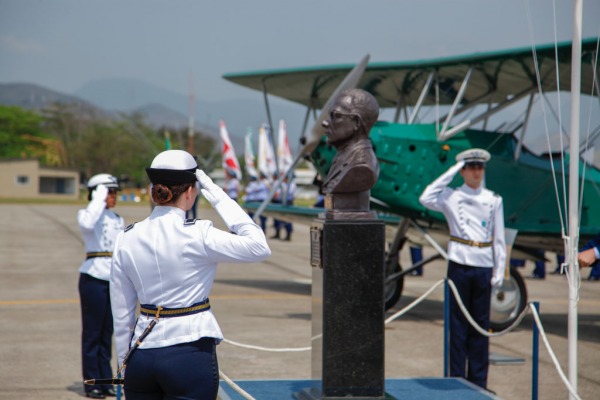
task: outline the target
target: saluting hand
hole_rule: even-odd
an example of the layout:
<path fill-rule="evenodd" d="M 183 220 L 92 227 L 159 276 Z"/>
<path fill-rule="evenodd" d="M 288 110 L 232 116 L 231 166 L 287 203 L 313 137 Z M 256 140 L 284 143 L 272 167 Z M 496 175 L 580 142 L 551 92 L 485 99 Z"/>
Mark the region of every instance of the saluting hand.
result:
<path fill-rule="evenodd" d="M 108 195 L 108 188 L 103 184 L 99 184 L 96 188 L 92 193 L 92 200 L 95 201 L 101 201 L 105 202 Z"/>
<path fill-rule="evenodd" d="M 222 189 L 212 181 L 212 179 L 201 170 L 197 169 L 195 174 L 201 186 L 200 190 L 202 194 L 209 202 L 213 207 L 223 199 L 228 197 Z"/>

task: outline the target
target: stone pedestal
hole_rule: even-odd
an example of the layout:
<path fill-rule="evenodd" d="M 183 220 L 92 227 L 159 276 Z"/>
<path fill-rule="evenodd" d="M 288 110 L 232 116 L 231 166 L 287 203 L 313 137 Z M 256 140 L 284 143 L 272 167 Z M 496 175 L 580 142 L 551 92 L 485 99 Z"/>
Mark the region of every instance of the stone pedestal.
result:
<path fill-rule="evenodd" d="M 313 324 L 312 357 L 312 379 L 322 379 L 322 393 L 313 392 L 307 398 L 335 399 L 340 398 L 356 398 L 379 399 L 385 398 L 384 385 L 384 304 L 383 299 L 385 226 L 381 220 L 316 220 L 313 226 L 311 242 L 311 262 L 315 266 L 313 270 L 312 317 Z"/>

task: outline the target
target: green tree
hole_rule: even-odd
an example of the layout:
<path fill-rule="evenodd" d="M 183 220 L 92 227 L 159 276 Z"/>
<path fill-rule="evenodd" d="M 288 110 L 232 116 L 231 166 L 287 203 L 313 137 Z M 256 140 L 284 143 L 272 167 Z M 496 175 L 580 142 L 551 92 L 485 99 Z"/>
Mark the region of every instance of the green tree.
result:
<path fill-rule="evenodd" d="M 15 106 L 0 106 L 0 157 L 5 158 L 30 158 L 38 156 L 44 149 L 44 145 L 40 142 L 30 138 L 44 138 L 40 129 L 41 119 L 40 115 L 33 111 L 26 110 Z"/>

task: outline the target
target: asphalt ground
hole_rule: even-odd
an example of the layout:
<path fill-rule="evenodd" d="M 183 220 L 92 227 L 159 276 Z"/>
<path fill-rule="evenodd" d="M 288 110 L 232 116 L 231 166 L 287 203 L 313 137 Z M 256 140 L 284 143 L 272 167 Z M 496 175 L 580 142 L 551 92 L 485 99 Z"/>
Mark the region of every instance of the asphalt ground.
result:
<path fill-rule="evenodd" d="M 80 399 L 83 395 L 80 361 L 80 310 L 77 290 L 78 268 L 84 256 L 84 249 L 76 220 L 78 205 L 0 204 L 0 399 Z M 211 296 L 213 310 L 228 340 L 255 346 L 294 349 L 310 346 L 311 316 L 309 245 L 309 227 L 295 224 L 291 242 L 269 239 L 273 254 L 266 262 L 254 264 L 221 264 Z M 403 316 L 386 325 L 386 340 L 385 378 L 438 377 L 443 376 L 443 290 L 441 285 L 423 302 Z M 223 342 L 217 349 L 221 371 L 232 379 L 311 379 L 310 351 L 270 352 L 239 347 Z M 490 365 L 489 387 L 504 399 L 531 399 L 532 351 L 532 315 L 528 314 L 520 326 L 511 333 L 491 339 L 490 351 L 494 354 L 525 359 L 523 363 L 512 365 Z M 578 307 L 578 391 L 582 399 L 597 399 L 600 392 L 600 283 L 583 280 L 581 286 Z M 565 276 L 548 275 L 545 280 L 527 280 L 529 299 L 540 301 L 541 318 L 549 342 L 566 374 L 568 367 L 567 311 L 568 307 L 568 286 Z M 406 306 L 445 276 L 445 262 L 438 261 L 426 266 L 424 277 L 407 277 L 402 298 L 388 316 Z M 539 375 L 539 399 L 567 399 L 568 394 L 540 338 Z M 141 220 L 149 214 L 149 205 L 119 205 L 114 209 L 129 223 Z M 222 222 L 210 208 L 199 208 L 199 217 L 213 220 L 216 226 L 223 227 Z M 524 275 L 530 275 L 533 265 L 528 263 L 523 270 Z M 408 252 L 402 252 L 402 264 L 408 265 Z M 547 272 L 554 270 L 554 263 L 548 263 Z M 274 232 L 269 226 L 268 237 Z"/>

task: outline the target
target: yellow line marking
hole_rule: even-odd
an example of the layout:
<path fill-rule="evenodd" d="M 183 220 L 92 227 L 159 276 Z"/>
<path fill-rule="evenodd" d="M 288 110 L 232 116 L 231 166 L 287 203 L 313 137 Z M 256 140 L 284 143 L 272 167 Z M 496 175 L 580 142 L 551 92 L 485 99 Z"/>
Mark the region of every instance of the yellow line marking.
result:
<path fill-rule="evenodd" d="M 45 300 L 16 300 L 0 301 L 0 305 L 25 305 L 46 304 L 78 304 L 80 299 L 47 299 Z"/>

